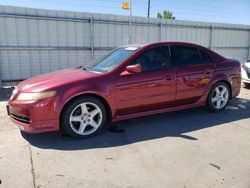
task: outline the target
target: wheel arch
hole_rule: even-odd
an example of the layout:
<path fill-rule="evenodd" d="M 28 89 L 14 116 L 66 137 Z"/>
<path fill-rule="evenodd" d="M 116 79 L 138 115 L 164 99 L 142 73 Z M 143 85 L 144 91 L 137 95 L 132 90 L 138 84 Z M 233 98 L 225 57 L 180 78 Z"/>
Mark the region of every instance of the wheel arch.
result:
<path fill-rule="evenodd" d="M 232 96 L 232 87 L 229 81 L 227 80 L 221 80 L 217 81 L 217 82 L 212 85 L 214 85 L 221 82 L 225 83 L 228 87 L 229 89 L 229 97 L 231 100 Z"/>
<path fill-rule="evenodd" d="M 104 105 L 106 110 L 107 110 L 107 119 L 109 124 L 112 120 L 112 112 L 109 104 L 107 100 L 103 97 L 97 94 L 91 93 L 82 93 L 84 94 L 80 94 L 73 97 L 66 102 L 63 107 L 61 111 L 60 110 L 59 121 L 59 127 L 61 130 L 61 119 L 63 118 L 61 118 L 64 111 L 71 102 L 80 98 L 88 96 L 88 97 L 92 97 L 96 98 L 101 101 Z"/>
<path fill-rule="evenodd" d="M 229 99 L 233 98 L 232 97 L 232 87 L 229 81 L 224 79 L 222 79 L 214 81 L 208 89 L 207 92 L 206 101 L 207 101 L 209 94 L 214 86 L 219 83 L 222 82 L 226 84 L 228 86 L 229 90 Z"/>

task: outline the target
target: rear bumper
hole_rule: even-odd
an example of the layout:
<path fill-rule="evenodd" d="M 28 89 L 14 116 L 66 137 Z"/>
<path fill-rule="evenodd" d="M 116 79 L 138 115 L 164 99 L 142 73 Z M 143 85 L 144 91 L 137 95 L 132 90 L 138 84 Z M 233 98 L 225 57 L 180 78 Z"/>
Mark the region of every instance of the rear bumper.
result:
<path fill-rule="evenodd" d="M 232 90 L 231 97 L 234 98 L 239 95 L 241 87 L 241 75 L 239 74 L 237 75 L 235 75 L 231 77 L 231 85 L 232 89 L 231 87 Z"/>

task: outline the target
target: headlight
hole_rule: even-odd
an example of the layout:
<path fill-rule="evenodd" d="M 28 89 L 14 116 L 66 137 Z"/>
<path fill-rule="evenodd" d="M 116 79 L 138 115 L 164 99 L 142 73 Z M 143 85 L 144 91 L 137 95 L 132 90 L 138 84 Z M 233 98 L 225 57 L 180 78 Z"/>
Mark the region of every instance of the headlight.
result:
<path fill-rule="evenodd" d="M 29 100 L 36 100 L 48 98 L 52 97 L 56 95 L 56 91 L 48 91 L 46 92 L 29 93 L 21 93 L 18 95 L 17 100 L 22 100 L 20 101 Z"/>

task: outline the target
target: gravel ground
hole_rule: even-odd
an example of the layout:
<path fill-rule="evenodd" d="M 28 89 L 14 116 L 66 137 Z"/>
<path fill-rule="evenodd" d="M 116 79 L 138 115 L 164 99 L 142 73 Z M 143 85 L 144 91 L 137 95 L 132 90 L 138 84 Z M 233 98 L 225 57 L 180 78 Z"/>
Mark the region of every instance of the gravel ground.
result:
<path fill-rule="evenodd" d="M 206 187 L 228 187 L 250 188 L 250 89 L 242 88 L 240 95 L 230 103 L 226 109 L 219 113 L 209 113 L 203 108 L 188 110 L 125 121 L 118 123 L 125 131 L 118 133 L 106 131 L 93 138 L 84 140 L 78 140 L 55 133 L 30 135 L 21 133 L 13 123 L 7 117 L 5 108 L 6 100 L 11 90 L 1 90 L 0 101 L 0 187 L 22 187 L 26 188 L 33 187 L 39 188 L 48 187 L 109 187 L 167 187 L 182 188 L 195 187 L 199 188 Z"/>

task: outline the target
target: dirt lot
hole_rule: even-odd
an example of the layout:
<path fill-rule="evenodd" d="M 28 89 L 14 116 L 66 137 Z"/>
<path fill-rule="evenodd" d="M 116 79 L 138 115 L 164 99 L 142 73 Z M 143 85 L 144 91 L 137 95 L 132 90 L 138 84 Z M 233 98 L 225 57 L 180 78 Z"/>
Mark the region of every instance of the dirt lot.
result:
<path fill-rule="evenodd" d="M 109 187 L 167 187 L 171 188 L 206 187 L 228 187 L 250 188 L 250 89 L 242 88 L 240 96 L 230 102 L 229 106 L 221 113 L 210 113 L 201 108 L 137 119 L 119 123 L 126 131 L 119 133 L 106 131 L 94 138 L 83 140 L 76 140 L 56 133 L 31 135 L 21 134 L 17 128 L 8 118 L 5 111 L 5 103 L 2 99 L 9 95 L 1 93 L 0 114 L 0 187 L 35 187 L 39 188 L 48 187 Z"/>

